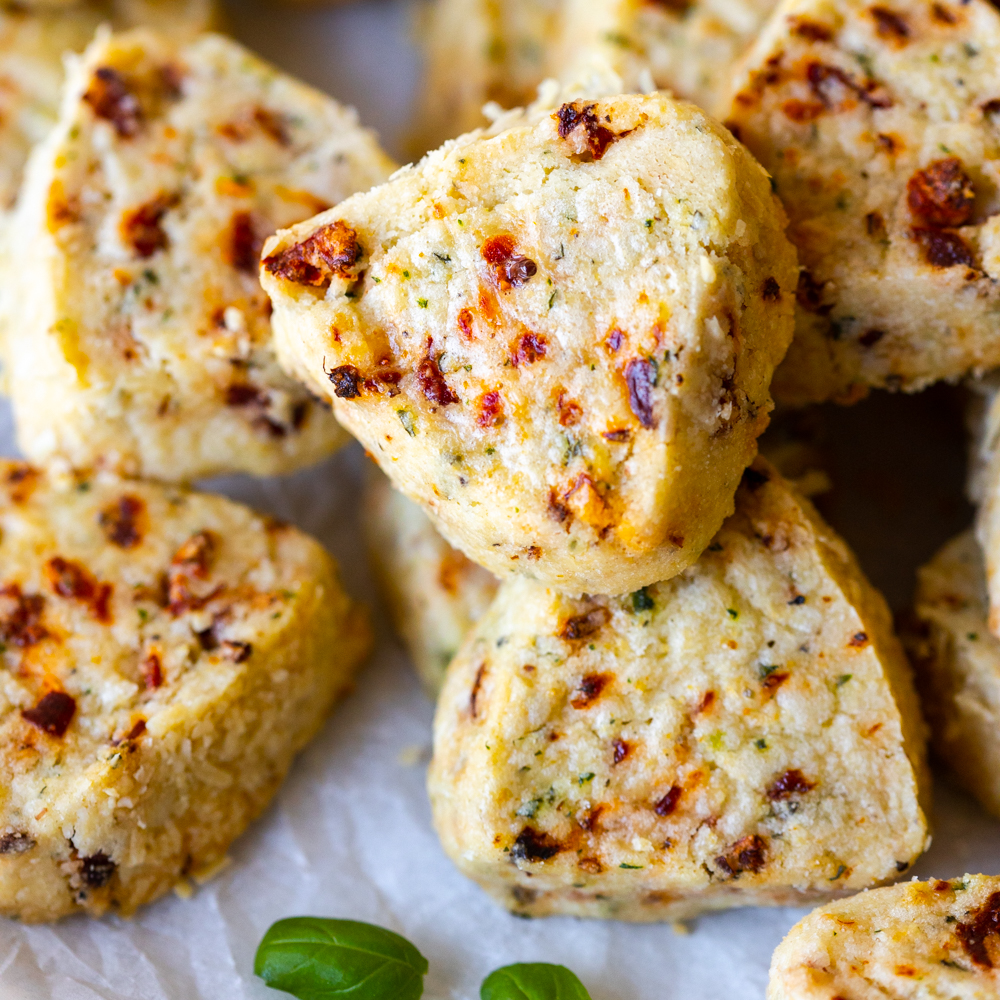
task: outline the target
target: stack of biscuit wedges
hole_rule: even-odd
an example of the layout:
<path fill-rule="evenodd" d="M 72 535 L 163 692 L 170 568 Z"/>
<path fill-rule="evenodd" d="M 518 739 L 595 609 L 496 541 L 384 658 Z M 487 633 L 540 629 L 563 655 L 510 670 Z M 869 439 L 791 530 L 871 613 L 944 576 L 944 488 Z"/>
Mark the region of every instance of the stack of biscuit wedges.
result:
<path fill-rule="evenodd" d="M 987 809 L 1000 817 L 1000 398 L 991 375 L 1000 358 L 1000 13 L 986 0 L 689 0 L 427 0 L 419 12 L 426 58 L 418 161 L 399 170 L 351 111 L 264 63 L 211 27 L 208 5 L 170 0 L 67 2 L 0 12 L 0 60 L 33 60 L 0 123 L 0 347 L 24 461 L 0 466 L 0 746 L 9 780 L 0 803 L 0 912 L 28 921 L 135 909 L 188 878 L 209 874 L 270 797 L 370 649 L 367 615 L 342 590 L 333 561 L 312 538 L 187 484 L 223 472 L 282 475 L 323 459 L 354 437 L 374 460 L 360 505 L 390 614 L 437 709 L 428 785 L 436 830 L 454 864 L 514 914 L 673 922 L 729 907 L 824 904 L 792 931 L 773 958 L 770 1000 L 1000 997 L 1000 879 L 982 875 L 894 885 L 930 845 L 927 738 Z M 898 636 L 887 603 L 807 496 L 824 474 L 801 476 L 759 442 L 776 410 L 925 386 L 967 380 L 976 523 L 921 571 L 913 623 Z"/>

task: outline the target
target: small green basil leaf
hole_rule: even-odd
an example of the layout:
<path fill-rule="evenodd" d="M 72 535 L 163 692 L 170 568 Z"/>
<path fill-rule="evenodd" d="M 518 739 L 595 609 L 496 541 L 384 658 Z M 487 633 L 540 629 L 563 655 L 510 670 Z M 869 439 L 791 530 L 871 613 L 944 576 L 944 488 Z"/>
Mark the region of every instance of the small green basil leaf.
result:
<path fill-rule="evenodd" d="M 267 931 L 256 953 L 254 971 L 270 987 L 288 992 L 301 1000 L 419 1000 L 423 992 L 423 977 L 428 969 L 428 962 L 413 945 L 403 937 L 377 926 L 355 921 L 296 916 L 278 921 Z"/>
<path fill-rule="evenodd" d="M 481 1000 L 591 1000 L 590 995 L 576 975 L 564 966 L 544 963 L 528 963 L 506 966 L 491 973 L 483 983 L 480 992 Z"/>

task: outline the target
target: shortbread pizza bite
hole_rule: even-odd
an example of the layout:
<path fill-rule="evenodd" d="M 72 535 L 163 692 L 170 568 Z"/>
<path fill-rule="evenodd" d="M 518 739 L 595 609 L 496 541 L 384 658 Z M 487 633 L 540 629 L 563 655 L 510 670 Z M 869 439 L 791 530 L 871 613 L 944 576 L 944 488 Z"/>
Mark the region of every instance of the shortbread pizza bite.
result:
<path fill-rule="evenodd" d="M 763 172 L 727 132 L 691 105 L 653 94 L 571 103 L 488 136 L 473 133 L 399 172 L 388 183 L 273 238 L 266 246 L 262 278 L 274 305 L 275 340 L 284 366 L 333 403 L 338 418 L 365 445 L 399 489 L 425 506 L 447 540 L 499 577 L 525 574 L 569 592 L 623 593 L 680 571 L 697 557 L 732 508 L 732 496 L 770 414 L 769 380 L 787 345 L 792 319 L 796 259 L 783 234 L 784 217 Z"/>
<path fill-rule="evenodd" d="M 131 912 L 190 876 L 209 872 L 277 790 L 296 752 L 313 736 L 371 644 L 366 616 L 342 591 L 333 562 L 317 541 L 222 498 L 104 476 L 60 479 L 9 461 L 0 466 L 0 640 L 5 668 L 0 685 L 0 756 L 5 777 L 0 812 L 0 913 L 28 921 L 52 920 L 73 913 Z"/>
<path fill-rule="evenodd" d="M 785 0 L 736 77 L 727 122 L 771 174 L 791 219 L 789 234 L 798 249 L 803 270 L 799 281 L 796 338 L 773 383 L 775 399 L 792 403 L 857 399 L 872 387 L 915 391 L 939 379 L 952 379 L 1000 365 L 1000 339 L 994 334 L 1000 314 L 1000 132 L 995 118 L 1000 108 L 1000 13 L 984 0 L 885 0 Z"/>
<path fill-rule="evenodd" d="M 685 919 L 703 911 L 749 905 L 796 905 L 896 879 L 926 847 L 924 736 L 907 663 L 883 598 L 868 584 L 847 547 L 765 461 L 759 459 L 746 473 L 734 513 L 696 564 L 678 576 L 623 597 L 570 599 L 529 580 L 507 581 L 449 668 L 437 712 L 429 785 L 436 826 L 448 856 L 501 903 L 521 915 L 570 915 L 643 921 Z"/>
<path fill-rule="evenodd" d="M 481 618 L 495 597 L 499 584 L 496 578 L 447 543 L 420 507 L 392 488 L 387 478 L 373 469 L 366 486 L 363 507 L 368 547 L 393 626 L 408 651 L 426 691 L 436 698 L 446 669 L 474 624 Z"/>
<path fill-rule="evenodd" d="M 972 531 L 967 531 L 944 546 L 919 572 L 916 599 L 917 628 L 907 638 L 934 744 L 941 758 L 949 762 L 958 781 L 995 815 L 1000 815 L 1000 640 L 993 635 L 988 625 L 988 603 L 983 555 Z"/>
<path fill-rule="evenodd" d="M 270 307 L 256 276 L 261 242 L 276 228 L 304 218 L 386 177 L 392 165 L 349 110 L 273 69 L 233 42 L 210 34 L 179 48 L 158 34 L 101 35 L 70 71 L 58 125 L 33 158 L 11 237 L 20 266 L 11 326 L 12 393 L 22 449 L 34 461 L 66 458 L 76 468 L 97 465 L 132 475 L 182 481 L 230 470 L 269 474 L 289 471 L 328 454 L 346 439 L 331 413 L 278 368 L 271 341 Z"/>
<path fill-rule="evenodd" d="M 1000 989 L 1000 878 L 981 875 L 967 875 L 949 880 L 915 881 L 863 893 L 818 909 L 795 925 L 774 953 L 766 1000 L 940 1000 L 993 1000 Z"/>

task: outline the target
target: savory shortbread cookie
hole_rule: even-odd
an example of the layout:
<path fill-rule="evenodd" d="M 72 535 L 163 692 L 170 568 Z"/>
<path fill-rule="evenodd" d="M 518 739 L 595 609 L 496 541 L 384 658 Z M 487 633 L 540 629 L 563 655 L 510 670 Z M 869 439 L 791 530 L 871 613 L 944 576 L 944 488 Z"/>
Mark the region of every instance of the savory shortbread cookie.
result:
<path fill-rule="evenodd" d="M 372 469 L 366 488 L 363 506 L 368 547 L 394 628 L 407 648 L 426 691 L 435 698 L 444 679 L 445 670 L 471 628 L 487 610 L 500 584 L 495 577 L 446 543 L 422 509 L 393 488 L 386 477 Z"/>
<path fill-rule="evenodd" d="M 789 234 L 798 249 L 803 270 L 799 281 L 796 338 L 774 381 L 775 399 L 793 404 L 832 399 L 850 402 L 874 387 L 915 391 L 939 379 L 952 379 L 1000 365 L 1000 339 L 994 334 L 1000 317 L 1000 131 L 994 119 L 1000 108 L 1000 13 L 984 0 L 893 0 L 884 4 L 855 0 L 785 0 L 737 76 L 727 122 L 771 174 L 791 219 Z"/>
<path fill-rule="evenodd" d="M 492 101 L 506 109 L 531 103 L 541 82 L 550 77 L 568 85 L 585 80 L 589 73 L 611 71 L 619 75 L 621 91 L 663 89 L 690 100 L 713 113 L 722 99 L 731 69 L 760 30 L 775 5 L 774 0 L 698 0 L 675 2 L 650 0 L 433 0 L 423 10 L 419 33 L 423 43 L 425 71 L 421 101 L 420 137 L 433 145 L 484 124 L 482 107 Z"/>
<path fill-rule="evenodd" d="M 0 752 L 4 777 L 0 814 L 0 913 L 29 921 L 51 920 L 76 912 L 128 914 L 184 879 L 210 870 L 276 791 L 294 756 L 314 734 L 371 644 L 366 618 L 341 590 L 334 563 L 315 540 L 222 498 L 104 476 L 59 479 L 22 464 L 0 463 L 0 685 Z"/>
<path fill-rule="evenodd" d="M 369 450 L 399 489 L 425 506 L 448 541 L 498 576 L 528 575 L 567 592 L 623 593 L 678 572 L 695 560 L 732 508 L 732 496 L 769 417 L 769 380 L 788 343 L 794 302 L 795 257 L 783 234 L 784 217 L 762 171 L 726 131 L 691 105 L 652 94 L 573 103 L 490 136 L 473 133 L 397 173 L 388 183 L 273 238 L 266 246 L 262 278 L 274 305 L 275 340 L 284 366 L 333 403 L 338 418 Z"/>
<path fill-rule="evenodd" d="M 949 880 L 915 881 L 863 893 L 818 909 L 794 926 L 773 955 L 767 1000 L 947 1000 L 996 1000 L 1000 988 L 1000 878 L 975 874 Z"/>
<path fill-rule="evenodd" d="M 683 919 L 707 910 L 746 905 L 800 904 L 897 878 L 925 848 L 929 837 L 922 801 L 929 788 L 924 761 L 923 730 L 906 660 L 883 598 L 868 584 L 847 547 L 765 461 L 759 459 L 744 477 L 734 513 L 698 562 L 681 575 L 623 597 L 571 600 L 526 579 L 506 583 L 449 668 L 438 708 L 429 784 L 436 825 L 446 851 L 459 868 L 511 910 L 526 915 L 562 914 L 643 921 Z"/>
<path fill-rule="evenodd" d="M 63 457 L 76 467 L 101 466 L 132 475 L 182 481 L 231 470 L 270 474 L 286 472 L 326 456 L 346 439 L 330 411 L 279 370 L 272 346 L 269 304 L 257 276 L 260 244 L 274 229 L 305 218 L 385 178 L 392 167 L 371 134 L 359 127 L 354 113 L 261 62 L 236 43 L 211 34 L 181 48 L 150 32 L 100 36 L 71 70 L 58 124 L 33 157 L 12 231 L 19 265 L 9 334 L 12 390 L 21 448 L 34 462 Z"/>
<path fill-rule="evenodd" d="M 1000 641 L 991 633 L 988 623 L 988 606 L 983 554 L 971 530 L 950 541 L 919 571 L 915 610 L 918 627 L 908 639 L 936 751 L 950 764 L 958 781 L 992 813 L 1000 817 Z"/>

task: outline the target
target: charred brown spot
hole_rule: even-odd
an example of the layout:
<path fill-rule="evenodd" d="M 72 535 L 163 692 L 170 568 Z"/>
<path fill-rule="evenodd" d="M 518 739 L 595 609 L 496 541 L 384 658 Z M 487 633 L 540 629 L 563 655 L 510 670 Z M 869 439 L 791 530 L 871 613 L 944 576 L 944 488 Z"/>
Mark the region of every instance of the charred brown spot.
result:
<path fill-rule="evenodd" d="M 933 3 L 931 9 L 932 18 L 942 24 L 953 25 L 958 22 L 958 18 L 941 3 Z"/>
<path fill-rule="evenodd" d="M 335 276 L 346 278 L 350 276 L 350 270 L 359 261 L 363 251 L 357 239 L 357 234 L 341 220 L 337 220 L 320 228 L 304 241 L 265 259 L 263 265 L 267 271 L 285 280 L 299 284 L 327 289 Z"/>
<path fill-rule="evenodd" d="M 12 831 L 3 834 L 0 838 L 0 855 L 11 854 L 20 854 L 25 853 L 30 850 L 36 845 L 36 841 L 27 833 L 20 831 Z"/>
<path fill-rule="evenodd" d="M 37 483 L 40 474 L 38 470 L 27 463 L 13 463 L 6 475 L 5 481 L 9 488 L 10 497 L 13 503 L 18 504 L 24 503 L 32 493 Z"/>
<path fill-rule="evenodd" d="M 814 94 L 827 108 L 832 110 L 841 108 L 852 98 L 860 99 L 874 108 L 887 108 L 892 106 L 892 100 L 874 80 L 868 80 L 863 85 L 842 69 L 811 61 L 806 68 L 806 77 Z"/>
<path fill-rule="evenodd" d="M 847 645 L 852 648 L 865 648 L 869 643 L 869 635 L 865 632 L 858 632 L 852 636 Z"/>
<path fill-rule="evenodd" d="M 216 546 L 214 534 L 208 531 L 202 531 L 194 534 L 178 548 L 171 560 L 171 570 L 179 570 L 203 579 L 206 577 L 214 557 Z"/>
<path fill-rule="evenodd" d="M 35 706 L 22 710 L 21 714 L 24 719 L 50 735 L 61 738 L 67 730 L 76 712 L 76 700 L 64 691 L 50 691 L 40 699 Z"/>
<path fill-rule="evenodd" d="M 457 318 L 458 327 L 463 336 L 468 340 L 472 340 L 474 335 L 473 322 L 473 314 L 470 309 L 466 308 L 460 311 Z"/>
<path fill-rule="evenodd" d="M 517 341 L 511 356 L 511 361 L 515 368 L 528 364 L 532 364 L 545 357 L 547 352 L 547 341 L 544 336 L 529 332 L 522 335 Z"/>
<path fill-rule="evenodd" d="M 873 328 L 862 334 L 858 339 L 858 343 L 865 347 L 872 347 L 885 337 L 885 331 L 879 329 Z"/>
<path fill-rule="evenodd" d="M 655 427 L 653 391 L 657 380 L 657 372 L 652 362 L 646 359 L 633 359 L 627 365 L 625 371 L 625 380 L 628 388 L 630 408 L 642 426 L 648 429 Z"/>
<path fill-rule="evenodd" d="M 597 115 L 595 104 L 568 103 L 561 106 L 553 116 L 558 123 L 558 134 L 562 139 L 566 139 L 579 128 L 583 128 L 586 149 L 594 160 L 600 160 L 605 154 L 609 146 L 619 139 L 629 134 L 632 130 L 616 133 L 607 127 L 607 117 L 603 123 Z"/>
<path fill-rule="evenodd" d="M 288 118 L 282 113 L 259 106 L 254 109 L 254 120 L 267 135 L 277 143 L 284 147 L 291 145 L 291 138 L 288 128 Z"/>
<path fill-rule="evenodd" d="M 84 101 L 90 105 L 96 116 L 111 122 L 120 138 L 128 138 L 138 134 L 142 121 L 142 110 L 125 77 L 117 71 L 109 67 L 99 67 L 95 72 L 87 91 L 84 95 Z"/>
<path fill-rule="evenodd" d="M 893 155 L 899 152 L 903 147 L 902 139 L 892 134 L 882 133 L 878 133 L 876 137 L 880 147 L 886 152 Z"/>
<path fill-rule="evenodd" d="M 582 678 L 574 696 L 571 700 L 572 707 L 579 710 L 587 708 L 600 698 L 605 689 L 614 679 L 613 675 L 609 673 L 602 674 L 588 674 Z"/>
<path fill-rule="evenodd" d="M 931 266 L 941 269 L 962 266 L 972 269 L 976 267 L 973 251 L 958 234 L 942 230 L 915 226 L 911 231 L 913 239 L 923 247 L 925 258 Z"/>
<path fill-rule="evenodd" d="M 162 226 L 162 221 L 167 212 L 178 202 L 175 195 L 161 195 L 149 202 L 123 214 L 120 226 L 120 230 L 123 241 L 141 258 L 147 258 L 169 246 L 169 238 Z"/>
<path fill-rule="evenodd" d="M 328 378 L 334 388 L 334 393 L 338 398 L 347 399 L 354 399 L 361 395 L 362 377 L 356 367 L 349 365 L 342 365 L 327 373 Z"/>
<path fill-rule="evenodd" d="M 45 568 L 47 578 L 52 589 L 59 596 L 77 601 L 88 606 L 94 617 L 102 623 L 109 623 L 111 619 L 109 604 L 113 591 L 113 586 L 108 583 L 99 583 L 87 569 L 78 563 L 58 556 L 50 559 Z"/>
<path fill-rule="evenodd" d="M 701 714 L 709 710 L 715 702 L 717 697 L 715 691 L 710 690 L 705 693 L 696 709 L 696 714 Z"/>
<path fill-rule="evenodd" d="M 44 640 L 49 634 L 41 622 L 45 599 L 41 594 L 24 595 L 19 585 L 15 583 L 0 587 L 0 642 L 20 648 L 28 648 Z"/>
<path fill-rule="evenodd" d="M 982 110 L 985 116 L 994 116 L 1000 114 L 1000 99 L 992 99 L 982 104 Z"/>
<path fill-rule="evenodd" d="M 548 508 L 549 516 L 561 523 L 566 521 L 570 517 L 571 513 L 569 509 L 562 501 L 555 489 L 551 488 L 549 493 Z"/>
<path fill-rule="evenodd" d="M 971 220 L 976 193 L 972 180 L 965 171 L 961 160 L 956 157 L 949 157 L 933 162 L 927 167 L 917 172 L 909 179 L 907 187 L 909 209 L 916 217 L 929 226 L 938 227 L 959 227 Z"/>
<path fill-rule="evenodd" d="M 118 865 L 102 852 L 98 852 L 94 855 L 82 858 L 80 862 L 80 877 L 89 888 L 102 888 L 109 882 L 115 873 Z"/>
<path fill-rule="evenodd" d="M 766 792 L 767 798 L 772 801 L 782 801 L 796 794 L 803 794 L 815 788 L 815 783 L 806 779 L 801 770 L 793 769 L 787 771 L 773 782 Z"/>
<path fill-rule="evenodd" d="M 252 654 L 253 648 L 251 643 L 243 641 L 227 640 L 223 640 L 219 646 L 219 650 L 224 659 L 234 663 L 242 663 L 248 660 Z"/>
<path fill-rule="evenodd" d="M 866 214 L 865 219 L 866 230 L 869 236 L 881 240 L 887 238 L 887 231 L 885 221 L 881 213 L 874 211 Z"/>
<path fill-rule="evenodd" d="M 515 238 L 508 234 L 500 234 L 487 239 L 483 245 L 481 252 L 484 259 L 490 266 L 493 276 L 501 290 L 521 287 L 537 274 L 537 266 L 535 262 L 517 251 Z"/>
<path fill-rule="evenodd" d="M 766 693 L 772 694 L 778 690 L 789 678 L 790 674 L 786 672 L 772 672 L 762 679 L 762 687 Z"/>
<path fill-rule="evenodd" d="M 530 827 L 525 827 L 515 840 L 511 853 L 512 860 L 532 863 L 549 860 L 562 850 L 562 845 L 546 833 Z"/>
<path fill-rule="evenodd" d="M 782 112 L 791 120 L 800 124 L 814 121 L 827 112 L 827 105 L 817 101 L 803 101 L 796 98 L 785 100 L 782 105 Z"/>
<path fill-rule="evenodd" d="M 629 756 L 632 749 L 631 743 L 619 738 L 613 742 L 613 764 L 617 765 Z"/>
<path fill-rule="evenodd" d="M 267 406 L 268 396 L 266 392 L 253 384 L 246 382 L 238 382 L 228 385 L 225 392 L 225 404 L 232 407 Z"/>
<path fill-rule="evenodd" d="M 118 746 L 135 740 L 146 731 L 146 720 L 140 717 L 127 732 L 111 741 L 113 746 Z"/>
<path fill-rule="evenodd" d="M 682 15 L 688 11 L 693 5 L 693 0 L 645 0 L 650 6 L 657 7 L 671 13 L 678 15 Z"/>
<path fill-rule="evenodd" d="M 483 394 L 479 402 L 479 412 L 476 419 L 477 425 L 481 427 L 493 427 L 503 421 L 503 404 L 500 392 L 495 390 Z"/>
<path fill-rule="evenodd" d="M 880 37 L 904 44 L 910 35 L 910 29 L 904 18 L 896 12 L 884 6 L 879 5 L 870 7 L 869 11 L 875 23 L 877 33 Z"/>
<path fill-rule="evenodd" d="M 610 612 L 605 607 L 598 607 L 582 615 L 571 617 L 564 622 L 559 633 L 560 638 L 570 641 L 577 641 L 590 637 L 600 630 L 611 618 Z"/>
<path fill-rule="evenodd" d="M 1000 942 L 1000 892 L 992 894 L 984 904 L 972 914 L 972 922 L 956 924 L 955 932 L 962 946 L 973 962 L 982 967 L 995 968 L 991 951 L 995 951 Z"/>
<path fill-rule="evenodd" d="M 832 309 L 832 304 L 824 304 L 823 295 L 826 282 L 817 282 L 809 271 L 802 269 L 799 274 L 796 296 L 797 303 L 805 310 L 819 315 L 827 315 Z"/>
<path fill-rule="evenodd" d="M 229 235 L 229 260 L 233 267 L 249 275 L 256 276 L 259 270 L 260 256 L 263 240 L 258 232 L 252 213 L 247 211 L 235 212 L 231 220 Z"/>
<path fill-rule="evenodd" d="M 424 396 L 433 403 L 442 406 L 446 406 L 460 402 L 459 398 L 450 387 L 440 369 L 437 360 L 431 355 L 432 339 L 428 338 L 426 352 L 417 369 L 417 379 Z"/>
<path fill-rule="evenodd" d="M 774 277 L 768 277 L 765 281 L 762 288 L 762 297 L 767 301 L 778 301 L 781 297 L 781 292 L 780 287 L 777 281 Z"/>
<path fill-rule="evenodd" d="M 682 789 L 675 784 L 662 798 L 658 800 L 654 806 L 654 811 L 658 816 L 665 817 L 670 816 L 676 809 L 682 794 Z"/>
<path fill-rule="evenodd" d="M 827 26 L 803 17 L 793 17 L 790 32 L 795 36 L 803 38 L 811 42 L 827 42 L 832 40 L 834 34 L 832 29 Z"/>
<path fill-rule="evenodd" d="M 484 661 L 478 668 L 470 694 L 469 704 L 470 706 L 470 713 L 473 719 L 478 718 L 478 700 L 482 685 L 484 679 L 487 671 L 487 665 Z"/>
<path fill-rule="evenodd" d="M 103 509 L 99 514 L 98 521 L 108 541 L 121 549 L 130 549 L 139 546 L 143 539 L 143 532 L 140 524 L 145 512 L 145 505 L 142 499 L 133 495 L 123 495 L 117 501 Z"/>
<path fill-rule="evenodd" d="M 760 835 L 750 835 L 733 844 L 724 855 L 719 856 L 715 860 L 717 866 L 730 877 L 735 878 L 744 872 L 758 873 L 766 866 L 767 843 Z"/>
<path fill-rule="evenodd" d="M 746 469 L 743 474 L 742 480 L 742 484 L 753 492 L 770 481 L 768 475 L 758 470 L 751 467 Z"/>
<path fill-rule="evenodd" d="M 160 687 L 163 683 L 164 678 L 161 659 L 157 653 L 152 652 L 147 655 L 141 666 L 140 670 L 145 688 L 148 689 L 155 689 Z"/>

